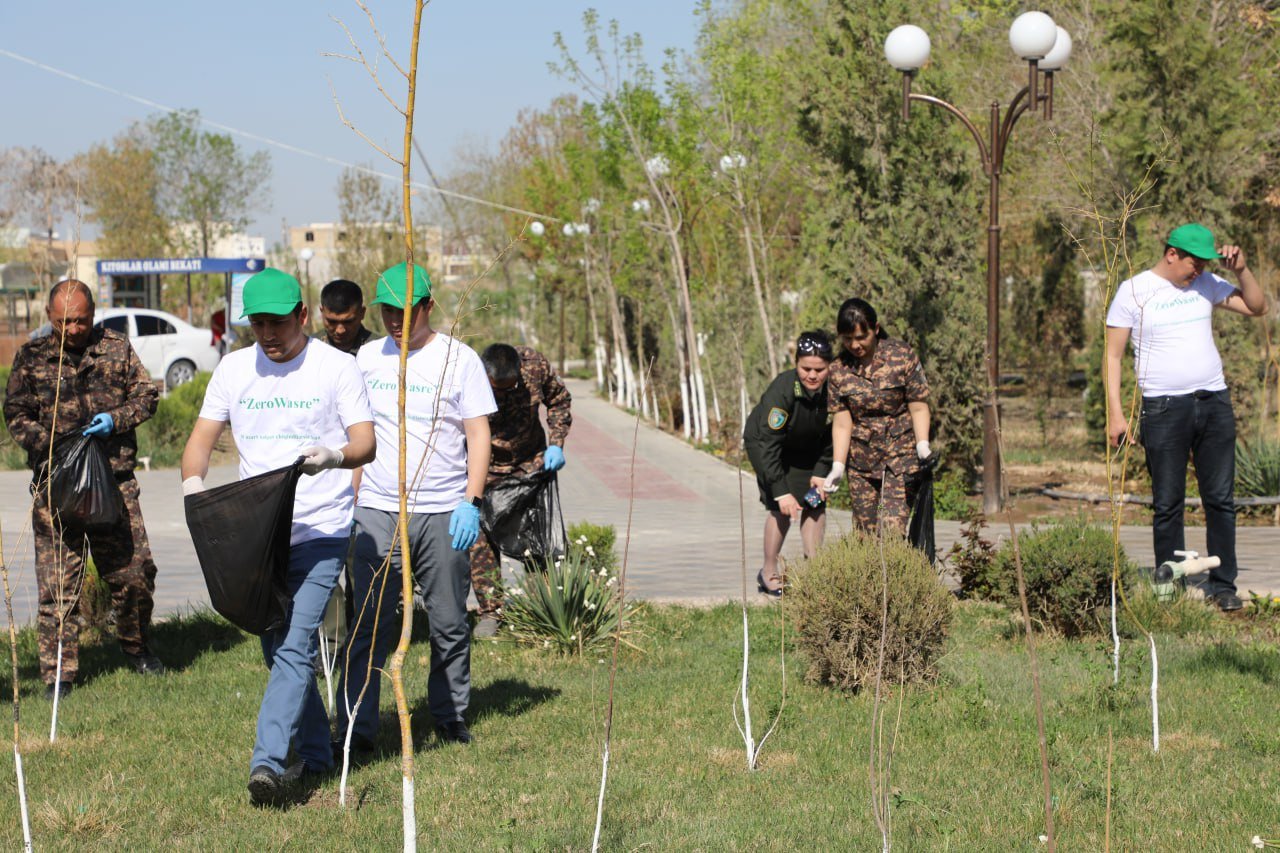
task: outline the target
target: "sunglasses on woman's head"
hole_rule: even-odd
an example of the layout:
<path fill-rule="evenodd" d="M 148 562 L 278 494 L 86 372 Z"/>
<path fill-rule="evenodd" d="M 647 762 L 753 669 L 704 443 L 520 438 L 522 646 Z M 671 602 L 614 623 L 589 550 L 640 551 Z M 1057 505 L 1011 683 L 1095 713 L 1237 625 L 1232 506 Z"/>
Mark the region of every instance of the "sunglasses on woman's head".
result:
<path fill-rule="evenodd" d="M 801 338 L 797 343 L 797 353 L 803 356 L 816 356 L 830 360 L 832 357 L 832 347 L 828 342 L 813 338 Z"/>

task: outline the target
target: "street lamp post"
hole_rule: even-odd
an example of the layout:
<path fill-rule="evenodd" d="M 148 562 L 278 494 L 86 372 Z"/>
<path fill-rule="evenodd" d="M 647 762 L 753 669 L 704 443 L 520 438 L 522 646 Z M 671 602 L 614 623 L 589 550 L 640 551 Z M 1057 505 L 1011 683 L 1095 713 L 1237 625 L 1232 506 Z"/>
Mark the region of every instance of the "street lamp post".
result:
<path fill-rule="evenodd" d="M 312 294 L 309 272 L 309 265 L 315 254 L 313 249 L 308 247 L 302 249 L 299 253 L 299 259 L 304 263 L 304 278 L 305 294 L 309 313 L 311 309 Z"/>
<path fill-rule="evenodd" d="M 987 327 L 985 359 L 988 382 L 984 398 L 983 509 L 988 514 L 1001 510 L 1005 497 L 1000 464 L 998 394 L 999 297 L 1000 247 L 999 190 L 1007 144 L 1014 126 L 1026 110 L 1043 108 L 1043 118 L 1051 120 L 1055 72 L 1063 68 L 1073 48 L 1070 35 L 1043 12 L 1026 12 L 1015 19 L 1008 35 L 1015 54 L 1028 63 L 1028 83 L 1014 96 L 1002 118 L 1000 102 L 991 102 L 987 140 L 983 138 L 973 121 L 960 108 L 939 98 L 910 91 L 913 77 L 928 60 L 931 47 L 928 35 L 919 27 L 906 25 L 895 28 L 885 40 L 885 56 L 891 65 L 903 73 L 902 119 L 909 120 L 911 100 L 938 106 L 958 118 L 971 134 L 978 148 L 984 172 L 989 178 L 989 217 L 987 231 Z"/>

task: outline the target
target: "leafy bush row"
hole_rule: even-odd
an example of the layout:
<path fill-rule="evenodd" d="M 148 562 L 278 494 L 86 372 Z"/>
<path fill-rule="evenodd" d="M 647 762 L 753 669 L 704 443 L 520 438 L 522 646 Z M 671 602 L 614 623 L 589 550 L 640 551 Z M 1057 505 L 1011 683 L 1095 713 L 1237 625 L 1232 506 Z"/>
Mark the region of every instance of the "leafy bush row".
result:
<path fill-rule="evenodd" d="M 1136 576 L 1136 569 L 1107 530 L 1077 516 L 1045 527 L 1035 526 L 1017 537 L 1031 620 L 1071 637 L 1096 632 L 1107 622 L 1102 611 L 1109 608 L 1113 573 L 1118 564 L 1122 583 L 1130 583 Z M 963 596 L 995 601 L 1017 609 L 1019 605 L 1014 545 L 1011 539 L 997 549 L 980 535 L 980 518 L 972 518 L 952 552 Z"/>

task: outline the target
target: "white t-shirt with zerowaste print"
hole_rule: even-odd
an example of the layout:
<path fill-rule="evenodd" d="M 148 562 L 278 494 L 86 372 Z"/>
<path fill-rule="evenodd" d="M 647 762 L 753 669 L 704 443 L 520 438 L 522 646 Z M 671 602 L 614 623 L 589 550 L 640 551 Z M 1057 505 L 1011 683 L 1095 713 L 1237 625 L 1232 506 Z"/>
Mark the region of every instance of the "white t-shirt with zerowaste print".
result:
<path fill-rule="evenodd" d="M 222 358 L 208 386 L 199 417 L 229 422 L 240 457 L 239 473 L 242 480 L 295 462 L 303 448 L 316 445 L 339 449 L 347 443 L 346 427 L 373 420 L 362 377 L 352 357 L 311 338 L 300 354 L 286 363 L 272 362 L 257 345 L 233 352 Z M 332 469 L 298 480 L 290 544 L 321 538 L 348 536 L 353 510 L 352 470 Z"/>
<path fill-rule="evenodd" d="M 1186 288 L 1180 288 L 1149 269 L 1121 284 L 1107 313 L 1106 326 L 1131 329 L 1135 358 L 1134 364 L 1138 385 L 1146 397 L 1187 394 L 1197 390 L 1216 391 L 1227 388 L 1221 360 L 1213 339 L 1212 326 L 1212 308 L 1228 298 L 1236 289 L 1229 281 L 1208 271 L 1201 273 Z"/>
<path fill-rule="evenodd" d="M 467 452 L 463 420 L 489 415 L 498 409 L 481 360 L 472 348 L 438 331 L 426 346 L 408 353 L 406 392 L 408 508 L 410 512 L 437 513 L 452 511 L 465 496 L 467 477 Z M 399 351 L 394 339 L 386 337 L 368 342 L 358 352 L 356 363 L 362 371 L 374 417 L 378 451 L 376 459 L 364 467 L 357 505 L 387 511 L 398 511 L 398 418 L 397 414 Z"/>

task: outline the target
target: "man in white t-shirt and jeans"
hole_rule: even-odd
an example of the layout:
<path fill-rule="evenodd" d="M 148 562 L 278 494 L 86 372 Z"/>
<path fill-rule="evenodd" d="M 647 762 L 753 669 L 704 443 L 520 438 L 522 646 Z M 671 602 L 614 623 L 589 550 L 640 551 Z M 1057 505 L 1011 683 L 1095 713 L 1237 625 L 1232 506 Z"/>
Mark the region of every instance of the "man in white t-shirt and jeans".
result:
<path fill-rule="evenodd" d="M 286 806 L 296 782 L 332 771 L 328 715 L 315 683 L 316 632 L 346 556 L 353 508 L 352 474 L 348 471 L 375 459 L 375 432 L 364 383 L 353 358 L 305 334 L 307 313 L 296 278 L 270 267 L 245 282 L 243 304 L 257 345 L 225 355 L 210 380 L 201 410 L 182 457 L 183 495 L 203 491 L 212 448 L 228 422 L 240 456 L 240 479 L 276 470 L 304 457 L 294 503 L 286 584 L 292 598 L 285 625 L 261 636 L 263 654 L 270 671 L 259 713 L 248 787 L 253 805 Z M 285 767 L 291 744 L 301 763 Z"/>
<path fill-rule="evenodd" d="M 340 750 L 350 725 L 352 751 L 371 751 L 378 730 L 381 669 L 400 635 L 401 559 L 397 529 L 399 502 L 398 408 L 400 340 L 404 322 L 404 300 L 411 287 L 406 387 L 408 536 L 412 570 L 426 604 L 431 651 L 427 701 L 442 742 L 468 744 L 472 739 L 464 718 L 470 699 L 470 637 L 465 606 L 470 583 L 469 549 L 479 535 L 479 510 L 489 466 L 490 448 L 489 415 L 497 409 L 481 358 L 471 348 L 431 327 L 431 284 L 425 270 L 415 265 L 411 284 L 405 263 L 380 275 L 374 298 L 389 336 L 366 343 L 356 356 L 373 411 L 380 455 L 358 475 L 352 579 L 353 621 L 341 659 L 345 670 L 339 684 L 336 753 Z"/>
<path fill-rule="evenodd" d="M 1142 396 L 1138 437 L 1144 447 L 1153 490 L 1153 535 L 1156 565 L 1176 559 L 1174 552 L 1185 548 L 1184 521 L 1186 467 L 1189 456 L 1193 462 L 1206 517 L 1207 552 L 1221 560 L 1205 585 L 1205 594 L 1226 612 L 1243 606 L 1236 592 L 1235 506 L 1234 501 L 1235 451 L 1235 421 L 1221 361 L 1212 336 L 1212 311 L 1216 307 L 1254 318 L 1266 313 L 1266 300 L 1238 245 L 1216 246 L 1209 228 L 1192 223 L 1174 229 L 1156 266 L 1120 284 L 1107 315 L 1105 379 L 1106 383 L 1108 438 L 1113 447 L 1132 435 L 1121 396 L 1121 364 L 1127 342 L 1133 335 L 1135 374 Z M 1238 287 L 1205 269 L 1207 261 L 1217 259 L 1237 277 Z"/>

